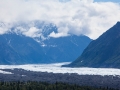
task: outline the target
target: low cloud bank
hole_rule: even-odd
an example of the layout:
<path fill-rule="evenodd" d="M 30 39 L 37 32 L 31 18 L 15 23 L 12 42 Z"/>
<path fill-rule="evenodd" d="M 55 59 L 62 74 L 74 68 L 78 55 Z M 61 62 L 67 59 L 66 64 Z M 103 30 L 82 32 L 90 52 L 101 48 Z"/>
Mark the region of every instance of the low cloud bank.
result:
<path fill-rule="evenodd" d="M 107 2 L 95 2 L 92 0 L 0 0 L 0 34 L 3 34 L 8 32 L 12 30 L 10 29 L 16 25 L 16 23 L 21 25 L 17 26 L 16 29 L 18 33 L 18 31 L 26 35 L 32 37 L 39 37 L 42 29 L 34 26 L 34 24 L 28 22 L 33 22 L 37 20 L 39 21 L 43 21 L 48 23 L 52 23 L 57 26 L 58 33 L 51 32 L 50 37 L 57 37 L 66 36 L 70 34 L 79 35 L 83 34 L 88 36 L 93 39 L 96 39 L 100 35 L 111 27 L 118 21 L 120 21 L 120 5 L 119 3 Z M 20 24 L 23 23 L 23 22 L 31 25 L 28 26 L 30 27 L 23 27 L 25 26 Z"/>

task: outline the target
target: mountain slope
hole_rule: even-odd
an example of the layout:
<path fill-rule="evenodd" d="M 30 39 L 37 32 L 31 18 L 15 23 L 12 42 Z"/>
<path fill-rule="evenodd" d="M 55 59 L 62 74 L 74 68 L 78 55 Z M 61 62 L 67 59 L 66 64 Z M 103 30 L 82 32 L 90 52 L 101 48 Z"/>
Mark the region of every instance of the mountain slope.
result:
<path fill-rule="evenodd" d="M 36 41 L 32 38 L 24 36 L 25 35 L 19 34 L 18 35 L 15 33 L 8 33 L 10 34 L 6 34 L 0 35 L 0 64 L 23 64 L 40 63 L 47 63 L 64 62 L 68 62 L 72 61 L 78 57 L 82 52 L 87 45 L 92 40 L 85 36 L 77 36 L 73 35 L 66 37 L 54 38 L 50 38 L 43 41 L 42 40 L 42 44 Z M 44 46 L 43 44 L 44 42 Z M 72 59 L 71 57 L 72 55 Z"/>
<path fill-rule="evenodd" d="M 51 58 L 51 62 L 68 62 L 72 61 L 78 57 L 87 46 L 90 42 L 91 41 L 88 37 L 84 36 L 79 36 L 71 35 L 71 36 L 56 38 L 51 38 L 47 40 L 44 41 L 44 42 L 46 46 L 44 47 L 43 48 L 47 56 L 49 56 Z"/>
<path fill-rule="evenodd" d="M 115 25 L 107 31 L 97 39 L 91 42 L 88 46 L 83 52 L 81 56 L 77 58 L 74 62 L 67 66 L 76 67 L 103 67 L 116 68 L 120 68 L 120 22 L 116 22 L 118 23 Z"/>
<path fill-rule="evenodd" d="M 23 35 L 9 34 L 3 34 L 5 35 L 0 35 L 0 64 L 22 64 L 29 63 L 33 63 L 44 62 L 41 60 L 44 60 L 44 57 L 42 56 L 45 56 L 43 52 L 40 50 L 42 50 L 40 46 L 36 41 L 31 38 L 27 37 Z"/>

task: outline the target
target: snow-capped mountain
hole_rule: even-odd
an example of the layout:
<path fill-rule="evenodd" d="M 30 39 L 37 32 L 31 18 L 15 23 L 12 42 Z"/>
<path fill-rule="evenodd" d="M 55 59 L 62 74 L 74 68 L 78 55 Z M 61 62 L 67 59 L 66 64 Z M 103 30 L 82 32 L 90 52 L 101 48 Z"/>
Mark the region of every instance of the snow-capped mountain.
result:
<path fill-rule="evenodd" d="M 27 23 L 18 23 L 14 24 L 14 28 L 13 25 L 9 25 L 9 31 L 7 31 L 4 34 L 0 35 L 0 64 L 19 64 L 38 63 L 46 63 L 61 62 L 65 62 L 72 61 L 78 57 L 89 43 L 90 43 L 91 39 L 86 36 L 80 35 L 82 36 L 69 35 L 65 37 L 61 37 L 55 38 L 50 36 L 51 32 L 58 33 L 57 28 L 54 24 L 42 22 L 36 21 L 33 22 Z M 7 25 L 6 26 L 7 28 Z"/>

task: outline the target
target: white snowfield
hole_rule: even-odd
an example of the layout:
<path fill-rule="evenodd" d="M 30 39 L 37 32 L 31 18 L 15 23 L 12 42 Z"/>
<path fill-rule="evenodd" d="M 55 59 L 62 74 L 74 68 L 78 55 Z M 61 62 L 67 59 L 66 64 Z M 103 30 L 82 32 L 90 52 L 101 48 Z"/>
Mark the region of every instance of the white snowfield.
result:
<path fill-rule="evenodd" d="M 85 67 L 81 68 L 76 68 L 64 67 L 60 67 L 63 65 L 68 64 L 71 62 L 67 62 L 63 63 L 59 63 L 47 64 L 34 64 L 20 65 L 0 65 L 0 69 L 15 69 L 15 68 L 19 69 L 23 69 L 29 71 L 43 72 L 54 73 L 67 73 L 71 74 L 72 73 L 76 73 L 80 75 L 103 75 L 101 76 L 107 75 L 120 76 L 120 69 L 108 68 L 89 68 Z M 13 74 L 9 72 L 5 72 L 1 70 L 0 70 L 0 73 L 7 74 Z"/>

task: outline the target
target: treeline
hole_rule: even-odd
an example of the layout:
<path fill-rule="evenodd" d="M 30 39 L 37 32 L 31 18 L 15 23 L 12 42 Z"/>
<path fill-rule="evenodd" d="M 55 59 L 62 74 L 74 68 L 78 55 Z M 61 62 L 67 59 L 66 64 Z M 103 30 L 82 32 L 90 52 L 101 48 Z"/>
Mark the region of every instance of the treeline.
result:
<path fill-rule="evenodd" d="M 63 83 L 58 82 L 60 83 L 57 82 L 55 83 L 39 82 L 31 81 L 26 82 L 22 82 L 18 81 L 19 82 L 0 82 L 0 90 L 118 90 L 120 89 L 106 88 L 102 88 L 100 87 L 98 88 L 86 86 L 80 86 L 71 84 Z"/>

